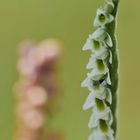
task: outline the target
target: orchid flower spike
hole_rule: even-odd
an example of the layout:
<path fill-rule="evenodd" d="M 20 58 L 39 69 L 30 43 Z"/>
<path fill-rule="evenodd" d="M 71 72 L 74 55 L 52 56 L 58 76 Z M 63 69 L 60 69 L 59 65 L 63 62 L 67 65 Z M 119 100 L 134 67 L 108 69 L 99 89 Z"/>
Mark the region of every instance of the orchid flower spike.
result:
<path fill-rule="evenodd" d="M 86 68 L 91 70 L 87 75 L 87 76 L 80 86 L 85 87 L 87 87 L 90 92 L 83 106 L 83 109 L 86 110 L 90 108 L 92 108 L 92 114 L 89 121 L 88 126 L 89 128 L 93 129 L 93 130 L 88 140 L 116 140 L 117 121 L 116 118 L 117 89 L 118 81 L 118 60 L 117 56 L 116 39 L 114 34 L 116 21 L 116 15 L 118 7 L 118 0 L 105 0 L 105 4 L 97 10 L 95 19 L 93 25 L 97 28 L 95 32 L 89 35 L 83 48 L 83 51 L 91 50 L 91 55 L 88 63 L 86 67 Z"/>

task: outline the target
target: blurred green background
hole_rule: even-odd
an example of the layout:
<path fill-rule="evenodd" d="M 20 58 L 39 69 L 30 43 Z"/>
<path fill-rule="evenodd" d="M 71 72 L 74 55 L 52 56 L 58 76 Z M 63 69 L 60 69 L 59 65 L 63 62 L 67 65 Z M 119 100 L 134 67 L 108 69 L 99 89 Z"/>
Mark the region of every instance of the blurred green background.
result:
<path fill-rule="evenodd" d="M 11 140 L 15 126 L 15 117 L 14 113 L 15 105 L 15 98 L 11 88 L 18 78 L 16 70 L 16 51 L 20 42 L 25 39 L 31 39 L 39 41 L 49 37 L 56 37 L 64 40 L 65 44 L 65 53 L 63 63 L 63 73 L 62 77 L 65 89 L 65 94 L 61 106 L 61 112 L 57 114 L 52 125 L 64 132 L 67 140 L 86 140 L 90 131 L 87 126 L 87 125 L 91 111 L 84 112 L 81 107 L 87 95 L 88 90 L 80 87 L 81 81 L 85 78 L 86 74 L 85 66 L 88 61 L 89 56 L 89 52 L 82 52 L 81 49 L 89 33 L 91 33 L 94 29 L 92 26 L 93 19 L 95 15 L 96 8 L 103 3 L 103 0 L 0 0 L 0 73 L 0 140 Z M 129 0 L 120 0 L 120 6 L 118 20 L 118 25 L 117 34 L 119 43 L 120 61 L 120 75 L 119 108 L 119 140 L 125 140 L 140 139 L 140 100 L 139 102 L 140 95 L 139 91 L 140 77 L 139 73 L 140 69 L 140 65 L 139 61 L 140 57 L 139 53 L 140 51 L 139 43 L 140 31 L 139 24 L 140 26 L 140 10 L 139 6 L 140 2 L 139 0 L 127 1 Z"/>

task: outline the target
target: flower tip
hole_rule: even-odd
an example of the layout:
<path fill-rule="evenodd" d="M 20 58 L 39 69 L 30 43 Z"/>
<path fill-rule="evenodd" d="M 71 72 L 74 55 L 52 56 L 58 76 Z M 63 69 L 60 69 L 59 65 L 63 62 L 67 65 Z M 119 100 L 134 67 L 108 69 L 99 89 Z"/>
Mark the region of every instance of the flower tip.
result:
<path fill-rule="evenodd" d="M 92 47 L 90 39 L 88 38 L 82 49 L 84 51 L 92 49 Z"/>

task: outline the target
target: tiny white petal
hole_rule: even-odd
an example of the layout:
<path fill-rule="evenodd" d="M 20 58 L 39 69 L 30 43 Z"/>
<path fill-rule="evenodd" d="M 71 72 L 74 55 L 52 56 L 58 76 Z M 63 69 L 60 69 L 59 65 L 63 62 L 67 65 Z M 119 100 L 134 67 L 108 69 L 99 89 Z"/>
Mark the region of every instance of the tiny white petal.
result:
<path fill-rule="evenodd" d="M 110 73 L 108 71 L 107 78 L 107 82 L 110 86 L 111 84 Z"/>
<path fill-rule="evenodd" d="M 83 106 L 83 110 L 86 110 L 94 106 L 95 104 L 95 98 L 102 100 L 105 100 L 108 94 L 106 91 L 106 88 L 101 85 L 100 85 L 98 90 L 92 90 L 90 94 L 88 96 Z"/>
<path fill-rule="evenodd" d="M 87 87 L 88 85 L 89 80 L 88 82 L 88 80 L 90 79 L 86 78 L 81 84 L 81 87 Z"/>
<path fill-rule="evenodd" d="M 89 137 L 88 140 L 103 140 L 99 133 L 98 129 L 94 129 L 92 133 Z"/>
<path fill-rule="evenodd" d="M 110 128 L 109 132 L 105 135 L 107 135 L 107 140 L 115 140 L 114 136 L 113 135 L 114 131 Z"/>
<path fill-rule="evenodd" d="M 105 109 L 102 111 L 98 110 L 98 109 L 96 105 L 93 109 L 93 115 L 94 115 L 99 119 L 108 120 L 108 115 L 111 111 L 109 107 L 105 106 Z"/>
<path fill-rule="evenodd" d="M 108 23 L 112 22 L 114 19 L 114 18 L 110 13 L 108 16 Z"/>
<path fill-rule="evenodd" d="M 113 45 L 113 44 L 112 40 L 110 36 L 104 29 L 105 28 L 99 28 L 92 34 L 88 36 L 90 37 L 88 38 L 93 39 L 100 42 L 104 42 L 110 47 L 114 46 Z"/>
<path fill-rule="evenodd" d="M 107 32 L 107 35 L 106 42 L 109 47 L 113 47 L 113 43 L 111 38 L 109 34 Z"/>
<path fill-rule="evenodd" d="M 110 89 L 109 88 L 105 89 L 107 90 L 106 95 L 107 93 L 106 97 L 107 103 L 108 101 L 111 105 L 112 103 L 112 94 Z"/>
<path fill-rule="evenodd" d="M 109 63 L 112 64 L 112 53 L 113 52 L 109 51 L 110 54 Z"/>
<path fill-rule="evenodd" d="M 91 57 L 89 60 L 89 61 L 86 67 L 88 69 L 96 67 L 95 66 L 95 60 L 96 58 Z"/>
<path fill-rule="evenodd" d="M 92 48 L 92 46 L 90 38 L 88 38 L 82 50 L 84 51 L 87 50 L 91 50 Z"/>
<path fill-rule="evenodd" d="M 98 28 L 94 33 L 90 35 L 90 38 L 94 39 L 98 41 L 103 41 L 106 37 L 106 31 L 102 28 Z"/>
<path fill-rule="evenodd" d="M 113 21 L 114 19 L 114 18 L 111 14 L 106 11 L 111 9 L 107 9 L 111 7 L 107 6 L 107 8 L 101 8 L 97 9 L 96 16 L 94 22 L 94 26 L 97 27 L 102 26 Z"/>
<path fill-rule="evenodd" d="M 94 128 L 98 126 L 98 121 L 99 121 L 97 117 L 95 117 L 97 116 L 93 114 L 95 113 L 93 113 L 90 118 L 90 120 L 88 124 L 89 129 L 90 128 Z"/>
<path fill-rule="evenodd" d="M 90 76 L 94 78 L 94 77 L 105 74 L 109 72 L 109 70 L 107 66 L 105 66 L 105 69 L 101 71 L 97 69 L 97 68 L 93 66 L 94 69 L 89 73 L 87 74 Z"/>
<path fill-rule="evenodd" d="M 101 119 L 109 121 L 109 115 L 110 111 L 109 107 L 106 107 L 104 111 L 99 111 L 96 106 L 93 108 L 93 112 L 90 118 L 88 125 L 89 128 L 93 128 L 97 126 L 99 122 L 100 118 Z"/>
<path fill-rule="evenodd" d="M 97 65 L 96 61 L 97 59 L 104 60 L 104 59 L 108 57 L 106 56 L 109 56 L 109 53 L 107 49 L 105 48 L 101 49 L 99 52 L 95 52 L 94 54 L 92 54 L 86 67 L 88 69 L 94 68 L 98 66 Z M 105 65 L 107 64 L 103 61 L 104 65 Z"/>
<path fill-rule="evenodd" d="M 83 110 L 86 110 L 90 108 L 95 105 L 95 99 L 94 101 L 95 95 L 95 93 L 93 92 L 89 94 L 83 106 Z"/>
<path fill-rule="evenodd" d="M 83 81 L 81 85 L 83 87 L 87 87 L 91 92 L 93 89 L 93 82 L 92 77 L 87 76 L 87 78 Z"/>
<path fill-rule="evenodd" d="M 109 54 L 108 50 L 105 48 L 103 49 L 99 52 L 94 55 L 96 55 L 98 59 L 106 59 Z"/>
<path fill-rule="evenodd" d="M 113 122 L 113 116 L 111 111 L 110 110 L 109 117 L 109 125 L 111 126 Z"/>
<path fill-rule="evenodd" d="M 88 140 L 115 140 L 114 136 L 113 135 L 113 131 L 111 128 L 108 133 L 109 134 L 106 134 L 100 131 L 99 128 L 95 128 L 92 133 L 89 137 Z"/>
<path fill-rule="evenodd" d="M 93 128 L 93 131 L 91 135 L 89 136 L 88 140 L 115 140 L 114 136 L 113 135 L 113 131 L 111 128 L 107 134 L 106 134 L 100 131 L 99 128 L 95 128 L 94 130 Z"/>
<path fill-rule="evenodd" d="M 105 90 L 105 86 L 104 88 L 102 85 L 103 89 L 99 88 L 101 89 L 95 92 L 97 92 L 96 97 L 97 98 L 101 100 L 104 100 L 105 99 L 107 95 L 105 94 L 107 94 Z M 103 90 L 105 91 L 102 91 Z"/>

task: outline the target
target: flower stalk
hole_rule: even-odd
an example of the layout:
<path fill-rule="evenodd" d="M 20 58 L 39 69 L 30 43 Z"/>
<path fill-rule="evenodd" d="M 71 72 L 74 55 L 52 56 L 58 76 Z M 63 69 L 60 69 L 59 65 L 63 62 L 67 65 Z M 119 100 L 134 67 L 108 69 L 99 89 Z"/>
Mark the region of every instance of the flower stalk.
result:
<path fill-rule="evenodd" d="M 119 0 L 106 0 L 104 6 L 100 7 L 97 11 L 95 19 L 93 25 L 97 28 L 95 32 L 89 35 L 89 36 L 83 48 L 84 52 L 86 50 L 90 50 L 91 52 L 91 56 L 88 63 L 86 68 L 92 70 L 87 75 L 86 79 L 83 81 L 82 85 L 83 87 L 87 87 L 90 92 L 83 106 L 83 109 L 86 110 L 93 107 L 92 112 L 93 112 L 90 118 L 89 125 L 88 123 L 89 128 L 92 128 L 93 130 L 92 134 L 89 136 L 89 140 L 115 140 L 116 138 L 117 124 L 116 115 L 117 99 L 118 77 L 118 53 L 116 45 L 115 29 L 116 27 L 116 17 L 118 6 Z"/>

